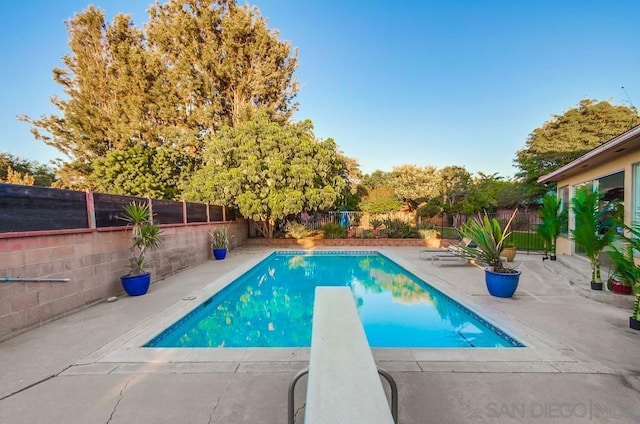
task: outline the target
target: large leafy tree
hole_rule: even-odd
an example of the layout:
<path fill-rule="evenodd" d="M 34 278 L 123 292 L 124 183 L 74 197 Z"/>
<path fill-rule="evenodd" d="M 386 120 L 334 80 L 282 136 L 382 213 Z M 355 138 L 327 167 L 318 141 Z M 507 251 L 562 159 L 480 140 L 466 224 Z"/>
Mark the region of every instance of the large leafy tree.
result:
<path fill-rule="evenodd" d="M 499 205 L 498 200 L 500 194 L 509 183 L 496 173 L 490 174 L 486 174 L 479 172 L 473 178 L 466 195 L 461 203 L 460 209 L 462 213 L 469 215 L 479 211 L 494 212 Z"/>
<path fill-rule="evenodd" d="M 401 200 L 397 197 L 392 189 L 388 187 L 379 187 L 368 191 L 367 195 L 363 199 L 360 206 L 362 210 L 374 214 L 387 214 L 387 213 L 401 210 L 403 204 Z"/>
<path fill-rule="evenodd" d="M 54 171 L 49 166 L 41 164 L 36 161 L 20 158 L 5 152 L 0 152 L 0 181 L 26 185 L 33 185 L 46 187 L 51 186 L 55 179 Z"/>
<path fill-rule="evenodd" d="M 415 210 L 420 204 L 434 197 L 438 196 L 440 185 L 440 177 L 435 167 L 431 166 L 420 167 L 413 165 L 402 165 L 393 168 L 389 184 L 398 198 L 402 200 L 411 210 Z"/>
<path fill-rule="evenodd" d="M 472 181 L 471 175 L 464 167 L 456 166 L 448 166 L 443 168 L 439 171 L 440 181 L 440 190 L 442 197 L 442 210 L 448 214 L 458 214 L 461 210 L 462 201 L 467 194 Z"/>
<path fill-rule="evenodd" d="M 458 216 L 461 212 L 464 206 L 464 200 L 467 195 L 472 182 L 472 176 L 463 166 L 446 166 L 437 172 L 437 194 L 429 198 L 419 208 L 417 212 L 418 216 L 426 216 L 431 217 L 445 213 L 450 217 Z"/>
<path fill-rule="evenodd" d="M 536 183 L 538 178 L 561 167 L 610 139 L 626 131 L 640 123 L 640 117 L 635 109 L 621 105 L 613 105 L 606 101 L 600 101 L 584 99 L 575 107 L 568 109 L 563 115 L 552 115 L 552 119 L 544 123 L 542 127 L 535 129 L 528 137 L 525 147 L 517 152 L 514 162 L 519 169 L 517 176 L 523 179 L 529 196 L 535 197 L 545 193 L 545 188 Z"/>
<path fill-rule="evenodd" d="M 347 184 L 343 190 L 341 208 L 352 211 L 359 210 L 362 198 L 366 193 L 362 186 L 362 174 L 359 168 L 358 161 L 347 156 L 342 152 L 338 152 L 338 157 L 341 163 L 339 167 L 342 171 L 341 175 Z"/>
<path fill-rule="evenodd" d="M 390 186 L 391 173 L 379 170 L 376 170 L 370 174 L 366 174 L 362 177 L 361 184 L 365 191 L 369 191 L 377 188 L 388 187 Z"/>
<path fill-rule="evenodd" d="M 63 57 L 65 67 L 53 69 L 54 79 L 64 90 L 64 98 L 53 97 L 52 101 L 61 113 L 35 119 L 25 116 L 19 118 L 32 124 L 35 137 L 56 148 L 69 158 L 60 171 L 62 186 L 74 188 L 94 188 L 98 183 L 91 177 L 95 162 L 113 151 L 123 152 L 140 145 L 144 149 L 163 147 L 191 158 L 191 166 L 198 166 L 204 141 L 226 125 L 234 125 L 244 120 L 251 107 L 258 106 L 270 109 L 273 117 L 285 122 L 296 108 L 291 102 L 297 91 L 297 83 L 293 76 L 297 63 L 297 56 L 288 43 L 279 40 L 277 32 L 269 29 L 257 9 L 238 5 L 233 0 L 170 0 L 164 4 L 156 3 L 149 8 L 150 18 L 144 30 L 136 28 L 128 15 L 117 15 L 111 24 L 106 23 L 104 13 L 92 6 L 70 19 L 67 24 L 70 53 Z M 178 174 L 185 170 L 175 168 L 171 173 Z"/>
<path fill-rule="evenodd" d="M 275 221 L 300 212 L 314 212 L 321 209 L 332 207 L 339 201 L 347 183 L 344 177 L 344 164 L 333 139 L 319 140 L 314 137 L 312 124 L 309 120 L 291 124 L 283 124 L 271 118 L 267 113 L 259 112 L 250 120 L 223 129 L 207 143 L 203 156 L 204 164 L 195 174 L 187 194 L 191 199 L 236 207 L 243 216 L 250 218 L 258 225 L 258 230 L 267 238 L 273 237 Z"/>
<path fill-rule="evenodd" d="M 395 211 L 401 210 L 403 203 L 401 199 L 396 195 L 391 185 L 392 173 L 379 170 L 376 170 L 370 174 L 365 174 L 361 180 L 360 189 L 362 192 L 362 199 L 359 208 L 372 214 L 384 214 Z"/>

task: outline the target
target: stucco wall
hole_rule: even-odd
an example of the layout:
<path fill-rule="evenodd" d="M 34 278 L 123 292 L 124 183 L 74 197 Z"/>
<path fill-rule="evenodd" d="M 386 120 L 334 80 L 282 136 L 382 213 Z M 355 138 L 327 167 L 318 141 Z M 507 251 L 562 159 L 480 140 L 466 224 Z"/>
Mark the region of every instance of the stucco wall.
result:
<path fill-rule="evenodd" d="M 594 180 L 617 172 L 624 171 L 624 209 L 625 221 L 629 226 L 633 211 L 633 204 L 632 200 L 633 196 L 632 169 L 633 164 L 640 162 L 640 151 L 629 152 L 629 153 L 621 158 L 586 169 L 581 173 L 558 181 L 558 188 L 566 186 L 570 186 L 570 196 L 573 196 L 575 185 Z M 567 237 L 560 237 L 557 242 L 557 254 L 562 255 L 571 255 L 573 252 L 572 241 Z M 572 228 L 572 219 L 570 216 L 570 228 Z"/>
<path fill-rule="evenodd" d="M 29 236 L 0 238 L 0 341 L 8 338 L 22 331 L 91 304 L 104 300 L 111 296 L 123 293 L 119 277 L 128 273 L 130 234 L 121 229 L 42 232 Z M 164 243 L 160 249 L 148 255 L 149 270 L 152 274 L 152 283 L 180 270 L 211 259 L 211 252 L 208 232 L 215 227 L 229 226 L 232 247 L 244 244 L 247 236 L 247 227 L 245 221 L 239 220 L 230 224 L 211 224 L 163 226 Z M 71 279 L 67 282 L 3 282 L 3 277 Z"/>

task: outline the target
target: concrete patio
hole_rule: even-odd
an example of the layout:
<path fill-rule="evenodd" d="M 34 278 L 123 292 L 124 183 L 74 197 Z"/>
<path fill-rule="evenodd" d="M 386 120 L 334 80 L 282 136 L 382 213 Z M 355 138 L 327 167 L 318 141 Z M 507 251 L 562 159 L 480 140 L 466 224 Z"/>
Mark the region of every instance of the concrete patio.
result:
<path fill-rule="evenodd" d="M 398 383 L 400 394 L 399 423 L 640 423 L 640 333 L 628 328 L 630 298 L 608 293 L 592 293 L 588 288 L 589 264 L 576 258 L 560 257 L 557 262 L 543 261 L 539 255 L 518 254 L 515 261 L 523 272 L 516 296 L 511 299 L 490 298 L 484 286 L 482 270 L 471 265 L 445 264 L 441 268 L 419 258 L 419 247 L 397 247 L 379 249 L 398 263 L 491 321 L 526 344 L 526 349 L 374 349 L 377 364 L 391 372 Z M 30 423 L 286 423 L 287 387 L 294 373 L 308 364 L 308 349 L 227 349 L 159 350 L 139 349 L 139 340 L 236 276 L 270 251 L 266 248 L 235 248 L 224 261 L 209 261 L 154 284 L 147 295 L 135 298 L 121 296 L 117 301 L 93 306 L 0 343 L 0 422 L 13 424 Z M 301 408 L 296 422 L 302 422 L 305 384 L 298 384 L 297 406 Z"/>

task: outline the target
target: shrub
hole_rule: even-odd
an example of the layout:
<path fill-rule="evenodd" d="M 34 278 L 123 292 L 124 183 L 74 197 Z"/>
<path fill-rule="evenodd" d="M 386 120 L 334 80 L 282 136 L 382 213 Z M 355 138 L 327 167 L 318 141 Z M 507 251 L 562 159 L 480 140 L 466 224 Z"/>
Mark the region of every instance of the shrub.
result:
<path fill-rule="evenodd" d="M 423 222 L 418 224 L 418 230 L 430 230 L 434 228 L 434 225 L 430 222 Z"/>
<path fill-rule="evenodd" d="M 413 227 L 409 224 L 405 222 L 398 219 L 386 219 L 385 222 L 386 233 L 389 238 L 419 238 L 420 236 L 418 230 Z"/>
<path fill-rule="evenodd" d="M 421 238 L 426 239 L 437 238 L 441 238 L 441 234 L 436 230 L 434 229 L 420 229 L 419 231 L 418 229 Z"/>
<path fill-rule="evenodd" d="M 345 238 L 347 234 L 346 229 L 337 224 L 333 223 L 326 223 L 321 229 L 324 235 L 324 238 L 331 239 L 341 238 Z"/>
<path fill-rule="evenodd" d="M 360 238 L 365 239 L 369 239 L 376 238 L 376 235 L 374 231 L 372 230 L 363 230 L 360 235 Z"/>
<path fill-rule="evenodd" d="M 285 226 L 285 233 L 287 238 L 301 239 L 307 236 L 309 232 L 305 224 L 292 221 L 288 221 Z"/>

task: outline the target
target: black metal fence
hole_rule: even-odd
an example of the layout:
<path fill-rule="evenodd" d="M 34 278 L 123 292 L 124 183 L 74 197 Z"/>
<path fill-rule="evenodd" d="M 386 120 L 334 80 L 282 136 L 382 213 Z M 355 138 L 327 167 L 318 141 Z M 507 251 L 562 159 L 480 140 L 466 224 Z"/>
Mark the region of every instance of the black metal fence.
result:
<path fill-rule="evenodd" d="M 507 243 L 514 245 L 520 250 L 531 252 L 543 251 L 544 247 L 544 243 L 541 237 L 537 234 L 537 229 L 541 221 L 536 210 L 527 210 L 523 211 L 519 211 L 511 225 L 510 229 L 512 234 L 507 240 Z M 460 215 L 444 215 L 422 220 L 422 226 L 432 228 L 440 233 L 442 238 L 449 239 L 461 239 L 458 230 L 472 215 L 458 214 Z M 490 219 L 496 218 L 500 223 L 504 227 L 511 217 L 514 211 L 499 211 L 501 212 L 487 214 Z"/>
<path fill-rule="evenodd" d="M 0 183 L 0 233 L 54 230 L 66 230 L 125 226 L 126 222 L 121 219 L 123 207 L 133 201 L 142 202 L 150 202 L 155 221 L 161 224 L 179 224 L 234 221 L 236 216 L 233 210 L 219 206 L 197 203 L 151 199 L 128 196 L 76 191 L 61 189 Z"/>

